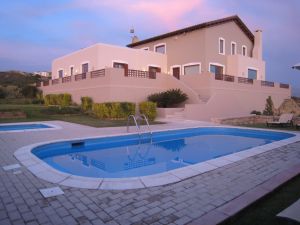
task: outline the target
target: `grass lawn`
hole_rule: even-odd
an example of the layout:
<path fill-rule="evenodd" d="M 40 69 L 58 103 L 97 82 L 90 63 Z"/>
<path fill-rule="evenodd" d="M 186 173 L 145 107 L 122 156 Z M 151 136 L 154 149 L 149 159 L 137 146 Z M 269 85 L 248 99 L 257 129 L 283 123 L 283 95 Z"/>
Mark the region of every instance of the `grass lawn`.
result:
<path fill-rule="evenodd" d="M 257 202 L 251 205 L 230 219 L 221 224 L 224 225 L 299 225 L 299 223 L 286 218 L 275 217 L 277 214 L 283 210 L 288 207 L 300 198 L 300 190 L 299 192 L 300 184 L 300 176 L 298 176 L 293 179 L 277 189 L 273 192 Z"/>
<path fill-rule="evenodd" d="M 102 120 L 82 113 L 76 114 L 58 114 L 50 115 L 43 112 L 46 108 L 46 106 L 40 105 L 16 105 L 4 104 L 0 104 L 0 111 L 22 111 L 26 113 L 27 117 L 28 118 L 0 119 L 0 123 L 20 122 L 24 122 L 43 121 L 58 120 L 75 123 L 95 127 L 106 127 L 127 126 L 127 120 Z M 153 122 L 150 124 L 162 124 L 159 122 Z"/>

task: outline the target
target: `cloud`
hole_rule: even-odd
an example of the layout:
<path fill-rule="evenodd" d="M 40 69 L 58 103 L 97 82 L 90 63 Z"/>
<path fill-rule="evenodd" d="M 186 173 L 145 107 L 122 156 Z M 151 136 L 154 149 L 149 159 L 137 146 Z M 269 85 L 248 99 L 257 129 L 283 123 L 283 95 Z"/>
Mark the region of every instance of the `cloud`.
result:
<path fill-rule="evenodd" d="M 146 0 L 113 0 L 115 1 L 108 0 L 104 0 L 100 1 L 96 0 L 92 0 L 87 3 L 85 0 L 77 0 L 74 4 L 75 7 L 82 8 L 95 11 L 103 11 L 103 7 L 108 8 L 112 11 L 117 11 L 122 14 L 126 14 L 128 16 L 121 19 L 128 19 L 128 17 L 134 17 L 139 16 L 150 17 L 152 21 L 156 21 L 156 23 L 161 24 L 165 26 L 170 29 L 176 27 L 182 18 L 188 13 L 192 11 L 196 8 L 201 8 L 205 0 L 163 0 L 165 1 L 158 0 L 154 0 L 150 1 Z"/>

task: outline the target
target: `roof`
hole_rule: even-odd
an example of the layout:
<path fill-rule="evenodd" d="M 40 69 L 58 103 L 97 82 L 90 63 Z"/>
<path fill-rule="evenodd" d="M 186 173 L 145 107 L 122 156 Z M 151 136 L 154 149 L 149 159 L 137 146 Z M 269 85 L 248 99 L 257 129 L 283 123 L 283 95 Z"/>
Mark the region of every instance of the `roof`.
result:
<path fill-rule="evenodd" d="M 236 15 L 212 21 L 211 21 L 188 27 L 171 32 L 167 33 L 157 36 L 143 40 L 133 43 L 127 45 L 127 47 L 133 47 L 158 40 L 166 38 L 185 33 L 205 28 L 207 28 L 226 23 L 231 22 L 235 22 L 241 29 L 250 40 L 254 43 L 254 36 L 253 34 L 240 18 Z"/>

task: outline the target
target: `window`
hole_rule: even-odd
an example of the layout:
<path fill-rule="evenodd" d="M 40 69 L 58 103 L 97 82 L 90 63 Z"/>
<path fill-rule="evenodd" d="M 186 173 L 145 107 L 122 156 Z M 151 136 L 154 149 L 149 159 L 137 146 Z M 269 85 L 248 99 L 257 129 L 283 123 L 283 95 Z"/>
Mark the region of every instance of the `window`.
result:
<path fill-rule="evenodd" d="M 128 76 L 128 64 L 119 62 L 113 62 L 113 68 L 117 68 L 124 69 L 124 75 L 127 76 Z"/>
<path fill-rule="evenodd" d="M 199 74 L 201 70 L 200 69 L 200 64 L 190 64 L 188 65 L 184 65 L 183 68 L 184 75 L 190 75 Z"/>
<path fill-rule="evenodd" d="M 62 78 L 63 76 L 63 70 L 59 70 L 58 73 L 59 78 Z"/>
<path fill-rule="evenodd" d="M 89 71 L 89 67 L 88 63 L 84 63 L 83 65 L 82 63 L 82 73 L 87 73 Z"/>
<path fill-rule="evenodd" d="M 242 47 L 242 54 L 243 56 L 247 56 L 247 48 L 244 44 Z"/>
<path fill-rule="evenodd" d="M 231 55 L 235 55 L 236 53 L 236 43 L 235 42 L 231 42 Z"/>
<path fill-rule="evenodd" d="M 161 53 L 164 54 L 166 53 L 166 44 L 159 44 L 155 46 L 154 45 L 155 52 Z"/>
<path fill-rule="evenodd" d="M 219 38 L 219 54 L 221 54 L 225 55 L 225 39 L 221 38 Z"/>
<path fill-rule="evenodd" d="M 251 79 L 257 79 L 257 70 L 253 69 L 248 69 L 248 78 Z"/>
<path fill-rule="evenodd" d="M 224 66 L 222 65 L 214 64 L 210 64 L 209 67 L 209 71 L 214 74 L 224 74 Z"/>
<path fill-rule="evenodd" d="M 72 65 L 70 68 L 70 75 L 72 76 L 74 73 L 74 67 Z"/>

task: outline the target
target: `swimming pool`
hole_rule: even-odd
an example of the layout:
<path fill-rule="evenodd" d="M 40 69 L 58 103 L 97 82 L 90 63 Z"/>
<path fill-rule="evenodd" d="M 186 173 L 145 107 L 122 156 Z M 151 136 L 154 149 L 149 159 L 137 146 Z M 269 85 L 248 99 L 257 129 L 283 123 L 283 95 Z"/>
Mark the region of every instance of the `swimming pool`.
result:
<path fill-rule="evenodd" d="M 51 124 L 43 123 L 14 123 L 10 124 L 0 124 L 0 133 L 9 132 L 15 132 L 30 131 L 39 131 L 44 129 L 46 130 L 53 129 L 57 129 L 60 127 Z"/>
<path fill-rule="evenodd" d="M 57 142 L 38 146 L 30 150 L 33 154 L 53 168 L 63 173 L 79 176 L 95 178 L 125 178 L 147 176 L 166 172 L 185 167 L 198 164 L 205 161 L 217 158 L 249 149 L 293 137 L 296 135 L 289 133 L 247 129 L 214 127 L 207 127 L 203 128 L 195 128 L 176 130 L 158 132 L 154 132 L 152 136 L 148 133 L 140 135 L 136 134 L 81 140 L 76 140 Z"/>

